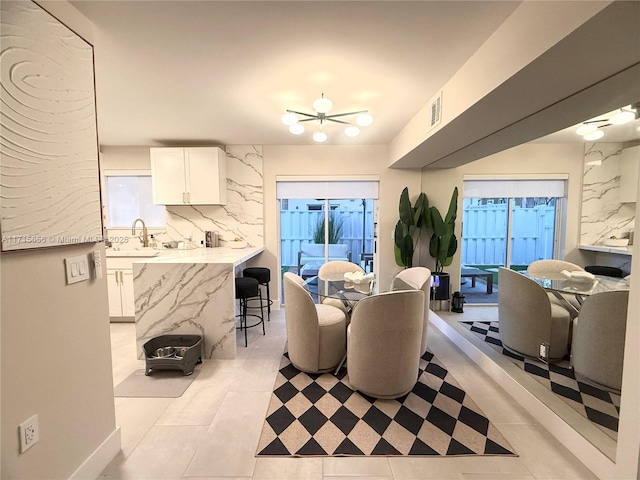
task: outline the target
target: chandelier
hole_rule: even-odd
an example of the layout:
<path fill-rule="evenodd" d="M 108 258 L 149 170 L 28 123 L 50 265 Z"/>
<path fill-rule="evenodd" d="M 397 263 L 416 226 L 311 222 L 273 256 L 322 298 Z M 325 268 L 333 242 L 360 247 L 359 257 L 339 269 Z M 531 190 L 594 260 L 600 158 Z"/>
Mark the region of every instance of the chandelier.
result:
<path fill-rule="evenodd" d="M 588 141 L 594 141 L 604 137 L 605 131 L 601 128 L 613 125 L 623 125 L 632 121 L 638 118 L 638 111 L 639 103 L 618 109 L 607 118 L 595 118 L 590 120 L 584 121 L 580 127 L 576 131 L 577 134 L 583 136 L 584 139 Z"/>
<path fill-rule="evenodd" d="M 359 135 L 360 131 L 360 127 L 365 127 L 371 125 L 373 121 L 373 117 L 365 110 L 333 114 L 327 114 L 333 108 L 333 102 L 327 98 L 322 93 L 321 97 L 315 100 L 312 105 L 315 113 L 307 113 L 287 109 L 285 114 L 281 117 L 282 123 L 288 126 L 291 133 L 296 135 L 300 135 L 305 132 L 305 127 L 302 122 L 319 121 L 319 127 L 313 131 L 313 140 L 319 143 L 325 142 L 328 137 L 327 133 L 322 129 L 325 122 L 332 122 L 345 125 L 344 134 L 349 137 L 355 137 Z M 344 117 L 353 116 L 356 115 L 355 122 L 357 126 L 349 122 L 342 119 Z"/>

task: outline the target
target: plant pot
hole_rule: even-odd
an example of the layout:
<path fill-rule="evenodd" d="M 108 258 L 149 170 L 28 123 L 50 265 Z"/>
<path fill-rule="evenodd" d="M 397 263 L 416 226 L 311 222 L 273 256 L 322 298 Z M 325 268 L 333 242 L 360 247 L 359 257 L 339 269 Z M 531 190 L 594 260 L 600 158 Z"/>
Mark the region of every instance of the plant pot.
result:
<path fill-rule="evenodd" d="M 450 294 L 450 275 L 447 273 L 441 272 L 443 273 L 437 273 L 432 274 L 433 278 L 433 286 L 431 290 L 431 300 L 449 300 Z"/>

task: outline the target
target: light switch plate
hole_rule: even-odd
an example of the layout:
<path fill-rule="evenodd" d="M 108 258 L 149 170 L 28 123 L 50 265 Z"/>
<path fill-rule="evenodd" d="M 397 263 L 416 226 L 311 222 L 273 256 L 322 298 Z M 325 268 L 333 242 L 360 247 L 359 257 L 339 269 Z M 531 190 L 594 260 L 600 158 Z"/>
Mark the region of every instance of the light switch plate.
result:
<path fill-rule="evenodd" d="M 89 278 L 88 258 L 87 255 L 79 255 L 81 256 L 71 257 L 64 259 L 66 272 L 66 278 L 67 284 L 71 284 L 90 279 Z"/>

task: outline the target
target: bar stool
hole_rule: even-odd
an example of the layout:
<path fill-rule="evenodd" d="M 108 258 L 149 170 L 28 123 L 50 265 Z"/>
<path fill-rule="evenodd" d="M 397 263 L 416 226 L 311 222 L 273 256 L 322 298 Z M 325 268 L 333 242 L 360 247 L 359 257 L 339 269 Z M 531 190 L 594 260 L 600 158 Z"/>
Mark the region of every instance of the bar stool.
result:
<path fill-rule="evenodd" d="M 247 277 L 256 279 L 259 284 L 266 287 L 266 295 L 267 293 L 266 303 L 268 314 L 268 321 L 270 321 L 270 316 L 271 306 L 273 302 L 270 298 L 269 281 L 270 283 L 270 269 L 265 267 L 248 267 L 243 270 L 243 277 Z M 262 307 L 262 298 L 261 300 L 261 309 Z M 257 307 L 248 307 L 251 308 L 259 308 Z"/>
<path fill-rule="evenodd" d="M 264 319 L 262 305 L 262 300 L 261 289 L 260 291 L 258 280 L 251 278 L 239 277 L 235 279 L 235 296 L 240 302 L 240 314 L 235 316 L 240 318 L 240 327 L 235 327 L 240 330 L 244 330 L 245 342 L 245 347 L 247 347 L 247 329 L 262 324 L 263 331 L 263 335 L 265 335 Z M 260 316 L 247 313 L 247 302 L 255 298 L 260 301 Z M 261 320 L 251 325 L 247 325 L 247 316 L 257 317 Z M 250 307 L 254 309 L 259 307 Z"/>

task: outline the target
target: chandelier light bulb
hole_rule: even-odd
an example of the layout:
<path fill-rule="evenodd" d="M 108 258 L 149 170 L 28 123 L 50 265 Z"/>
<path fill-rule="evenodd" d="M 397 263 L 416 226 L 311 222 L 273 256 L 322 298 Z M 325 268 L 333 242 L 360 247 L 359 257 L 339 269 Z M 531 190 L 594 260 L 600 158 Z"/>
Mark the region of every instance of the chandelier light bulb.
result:
<path fill-rule="evenodd" d="M 635 113 L 631 111 L 621 109 L 609 118 L 609 123 L 616 125 L 622 125 L 630 122 L 635 119 Z"/>
<path fill-rule="evenodd" d="M 365 127 L 371 125 L 373 122 L 373 118 L 370 114 L 366 113 L 365 113 L 358 115 L 356 118 L 356 123 L 360 126 Z"/>
<path fill-rule="evenodd" d="M 579 135 L 584 136 L 594 132 L 597 130 L 597 126 L 596 126 L 592 124 L 584 124 L 578 128 L 576 132 Z"/>
<path fill-rule="evenodd" d="M 305 129 L 304 125 L 300 124 L 301 123 L 297 123 L 289 126 L 289 130 L 292 134 L 299 135 L 303 133 L 304 133 Z"/>
<path fill-rule="evenodd" d="M 318 130 L 313 133 L 313 140 L 317 142 L 318 143 L 322 143 L 326 141 L 328 137 L 326 133 L 321 130 Z"/>
<path fill-rule="evenodd" d="M 344 131 L 345 135 L 352 138 L 358 136 L 360 132 L 359 128 L 355 126 L 347 126 Z"/>
<path fill-rule="evenodd" d="M 290 126 L 298 123 L 299 120 L 296 114 L 291 112 L 286 112 L 281 118 L 282 123 L 285 125 Z"/>
<path fill-rule="evenodd" d="M 333 103 L 328 99 L 323 96 L 314 101 L 312 105 L 315 111 L 319 113 L 326 113 L 330 111 L 333 106 Z"/>
<path fill-rule="evenodd" d="M 586 134 L 583 138 L 588 141 L 594 141 L 604 137 L 605 134 L 603 130 L 597 128 L 594 132 Z"/>

